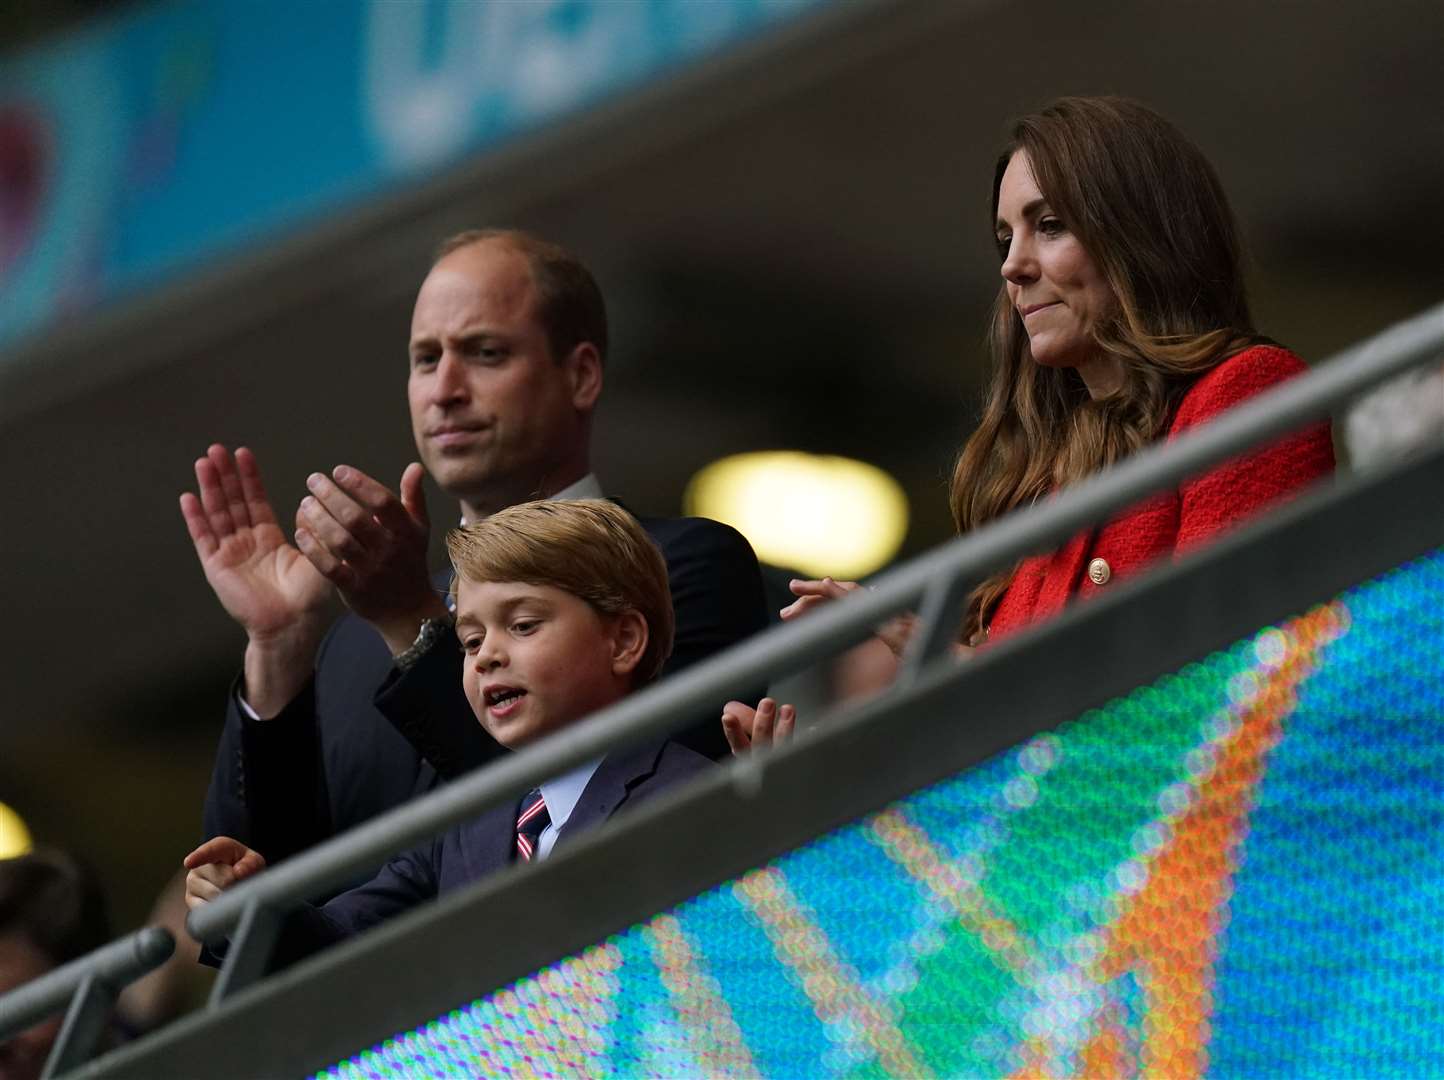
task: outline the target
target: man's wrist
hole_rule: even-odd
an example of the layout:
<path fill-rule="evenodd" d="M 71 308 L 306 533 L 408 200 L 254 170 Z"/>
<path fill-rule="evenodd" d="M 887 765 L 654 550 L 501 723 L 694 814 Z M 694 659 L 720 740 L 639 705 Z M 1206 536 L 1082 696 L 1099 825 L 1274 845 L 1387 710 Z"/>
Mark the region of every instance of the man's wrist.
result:
<path fill-rule="evenodd" d="M 398 657 L 410 650 L 416 642 L 424 623 L 429 619 L 447 619 L 449 615 L 445 604 L 438 595 L 432 594 L 426 604 L 416 610 L 384 620 L 372 621 L 372 625 L 382 637 L 393 657 Z"/>
<path fill-rule="evenodd" d="M 438 617 L 430 617 L 424 620 L 413 643 L 404 651 L 395 655 L 393 661 L 396 669 L 403 673 L 408 671 L 418 663 L 421 659 L 448 639 L 455 643 L 454 623 L 449 613 Z"/>
<path fill-rule="evenodd" d="M 257 719 L 267 720 L 275 717 L 300 693 L 311 676 L 320 634 L 298 632 L 294 635 L 253 638 L 249 641 L 245 656 L 240 694 Z"/>

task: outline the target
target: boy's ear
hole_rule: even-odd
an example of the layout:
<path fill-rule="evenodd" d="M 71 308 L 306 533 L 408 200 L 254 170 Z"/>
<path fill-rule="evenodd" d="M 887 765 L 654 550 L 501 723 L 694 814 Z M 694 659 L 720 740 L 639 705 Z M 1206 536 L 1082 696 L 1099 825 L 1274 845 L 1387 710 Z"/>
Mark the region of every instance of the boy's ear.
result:
<path fill-rule="evenodd" d="M 643 658 L 649 641 L 649 629 L 645 619 L 636 609 L 630 609 L 614 616 L 613 634 L 612 669 L 617 676 L 629 676 L 633 674 Z"/>

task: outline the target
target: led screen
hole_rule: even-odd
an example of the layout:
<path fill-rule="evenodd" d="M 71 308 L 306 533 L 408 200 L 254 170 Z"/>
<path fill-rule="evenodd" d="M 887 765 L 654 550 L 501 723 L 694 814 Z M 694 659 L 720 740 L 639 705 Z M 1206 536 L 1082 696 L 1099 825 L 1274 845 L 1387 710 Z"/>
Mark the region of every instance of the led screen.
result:
<path fill-rule="evenodd" d="M 318 1075 L 345 1078 L 499 1075 L 674 1076 L 1419 1076 L 1444 1069 L 1444 550 L 1405 566 L 905 799 L 412 1032 L 398 1035 Z"/>

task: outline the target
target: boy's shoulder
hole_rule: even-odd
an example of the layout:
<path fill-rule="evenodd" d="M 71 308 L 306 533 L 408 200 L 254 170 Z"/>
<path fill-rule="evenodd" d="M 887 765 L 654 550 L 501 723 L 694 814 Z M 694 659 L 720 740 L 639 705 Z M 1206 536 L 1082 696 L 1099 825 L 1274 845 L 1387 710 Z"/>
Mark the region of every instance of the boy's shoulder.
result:
<path fill-rule="evenodd" d="M 604 783 L 620 784 L 631 797 L 636 797 L 646 788 L 649 792 L 683 781 L 692 776 L 715 768 L 714 761 L 680 743 L 667 738 L 651 740 L 634 748 L 607 755 L 595 776 Z"/>

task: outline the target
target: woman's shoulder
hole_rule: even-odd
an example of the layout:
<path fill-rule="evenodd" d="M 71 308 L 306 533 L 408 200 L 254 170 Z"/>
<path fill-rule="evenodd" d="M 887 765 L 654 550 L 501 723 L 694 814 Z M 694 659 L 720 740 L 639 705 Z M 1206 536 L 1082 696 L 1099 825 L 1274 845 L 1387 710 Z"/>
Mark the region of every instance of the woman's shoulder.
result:
<path fill-rule="evenodd" d="M 1261 344 L 1248 347 L 1230 356 L 1198 378 L 1182 398 L 1171 428 L 1175 432 L 1203 421 L 1243 401 L 1307 371 L 1307 366 L 1301 358 L 1285 347 L 1272 344 Z"/>

